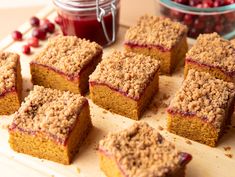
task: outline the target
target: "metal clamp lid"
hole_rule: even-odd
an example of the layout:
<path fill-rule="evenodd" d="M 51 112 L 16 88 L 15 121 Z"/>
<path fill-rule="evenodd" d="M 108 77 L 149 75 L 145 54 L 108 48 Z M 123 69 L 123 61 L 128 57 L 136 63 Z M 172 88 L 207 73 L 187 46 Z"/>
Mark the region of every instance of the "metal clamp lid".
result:
<path fill-rule="evenodd" d="M 104 19 L 105 11 L 105 10 L 98 5 L 100 4 L 99 1 L 101 0 L 96 0 L 96 9 L 97 21 L 100 22 L 101 22 L 102 28 L 106 39 L 108 43 L 105 45 L 107 46 L 113 43 L 114 41 L 115 43 L 116 37 L 116 14 L 117 10 L 116 5 L 116 0 L 112 0 L 111 5 L 112 21 L 112 38 L 111 40 L 109 36 L 108 35 L 107 30 Z"/>

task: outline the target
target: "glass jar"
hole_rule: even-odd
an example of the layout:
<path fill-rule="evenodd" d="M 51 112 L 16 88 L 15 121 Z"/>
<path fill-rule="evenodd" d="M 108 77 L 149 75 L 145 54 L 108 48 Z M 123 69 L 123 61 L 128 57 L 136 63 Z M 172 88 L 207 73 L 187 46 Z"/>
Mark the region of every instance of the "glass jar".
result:
<path fill-rule="evenodd" d="M 61 17 L 61 29 L 64 35 L 75 35 L 80 38 L 85 38 L 94 41 L 103 46 L 107 46 L 115 42 L 117 34 L 119 22 L 119 18 L 120 0 L 53 0 L 56 7 L 60 19 Z"/>
<path fill-rule="evenodd" d="M 229 39 L 234 38 L 235 34 L 235 4 L 213 8 L 202 8 L 194 7 L 177 3 L 171 0 L 155 0 L 156 4 L 160 3 L 160 11 L 161 15 L 171 18 L 173 20 L 179 21 L 188 26 L 189 29 L 188 36 L 192 38 L 197 38 L 198 35 L 204 33 L 209 33 L 216 32 L 222 36 L 226 39 Z"/>

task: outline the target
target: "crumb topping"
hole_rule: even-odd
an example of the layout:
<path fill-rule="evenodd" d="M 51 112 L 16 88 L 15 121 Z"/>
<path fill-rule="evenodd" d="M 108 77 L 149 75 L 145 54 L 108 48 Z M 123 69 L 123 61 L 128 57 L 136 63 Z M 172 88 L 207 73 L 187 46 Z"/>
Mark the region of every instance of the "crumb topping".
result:
<path fill-rule="evenodd" d="M 152 45 L 161 46 L 167 49 L 170 49 L 176 45 L 180 40 L 187 32 L 187 27 L 177 22 L 172 22 L 169 18 L 153 16 L 147 15 L 143 15 L 145 16 L 140 17 L 136 25 L 129 28 L 126 33 L 125 38 L 126 43 L 130 43 L 142 45 Z"/>
<path fill-rule="evenodd" d="M 113 156 L 122 170 L 125 175 L 131 177 L 147 177 L 161 177 L 166 175 L 171 172 L 173 172 L 180 167 L 180 152 L 176 149 L 174 145 L 164 139 L 157 131 L 152 128 L 146 123 L 140 122 L 141 123 L 136 123 L 129 128 L 125 130 L 118 133 L 107 134 L 109 135 L 105 139 L 100 141 L 99 145 L 99 149 L 104 151 Z"/>
<path fill-rule="evenodd" d="M 74 94 L 70 92 L 65 92 L 48 88 L 45 88 L 41 86 L 34 86 L 33 90 L 29 94 L 25 99 L 20 108 L 14 115 L 13 126 L 19 129 L 29 132 L 42 132 L 47 134 L 52 135 L 61 140 L 65 141 L 76 121 L 77 115 L 82 107 L 86 100 L 85 98 L 77 94 Z"/>
<path fill-rule="evenodd" d="M 216 33 L 213 33 L 209 34 L 200 34 L 195 44 L 189 51 L 186 55 L 186 58 L 200 63 L 209 65 L 220 68 L 221 69 L 226 72 L 234 72 L 235 70 L 235 48 L 230 41 L 228 41 L 222 38 Z"/>
<path fill-rule="evenodd" d="M 169 109 L 185 113 L 191 113 L 196 115 L 196 116 L 201 118 L 212 124 L 219 131 L 225 116 L 226 110 L 229 106 L 230 102 L 234 97 L 235 91 L 235 85 L 231 82 L 226 82 L 220 79 L 216 79 L 208 73 L 202 72 L 197 71 L 192 69 L 189 72 L 182 86 L 173 99 L 170 104 Z"/>
<path fill-rule="evenodd" d="M 93 58 L 102 52 L 102 47 L 98 45 L 98 44 L 94 42 L 90 42 L 89 40 L 81 39 L 74 36 L 58 36 L 50 39 L 46 47 L 34 58 L 32 62 L 33 62 L 54 68 L 55 69 L 69 75 L 74 76 L 78 75 L 85 65 L 92 61 Z"/>
<path fill-rule="evenodd" d="M 104 83 L 115 89 L 119 90 L 123 92 L 128 96 L 138 99 L 140 97 L 144 90 L 152 79 L 159 68 L 159 61 L 156 60 L 150 57 L 145 55 L 128 52 L 122 53 L 118 51 L 114 51 L 111 55 L 104 59 L 102 61 L 97 67 L 95 71 L 90 76 L 90 82 L 100 83 Z"/>
<path fill-rule="evenodd" d="M 5 52 L 0 52 L 0 87 L 0 95 L 5 92 L 5 91 L 10 89 L 14 87 L 16 83 L 15 84 L 16 74 L 16 70 L 17 64 L 19 57 L 20 56 L 15 53 Z"/>

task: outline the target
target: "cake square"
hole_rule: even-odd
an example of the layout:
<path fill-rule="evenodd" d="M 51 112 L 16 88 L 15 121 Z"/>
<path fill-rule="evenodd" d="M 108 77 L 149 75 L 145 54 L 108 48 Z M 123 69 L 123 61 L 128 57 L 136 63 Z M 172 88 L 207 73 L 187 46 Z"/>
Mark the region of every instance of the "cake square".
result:
<path fill-rule="evenodd" d="M 89 75 L 93 72 L 97 65 L 100 61 L 102 56 L 102 47 L 95 43 L 87 40 L 78 38 L 74 36 L 58 36 L 50 39 L 46 47 L 34 58 L 30 64 L 30 66 L 32 77 L 32 81 L 34 85 L 40 85 L 45 87 L 57 89 L 65 91 L 70 91 L 76 93 L 85 94 L 88 90 L 88 81 Z"/>
<path fill-rule="evenodd" d="M 29 95 L 22 104 L 19 110 L 14 114 L 14 118 L 9 130 L 10 137 L 9 142 L 12 149 L 18 152 L 28 154 L 36 157 L 50 160 L 64 164 L 70 164 L 78 149 L 92 125 L 90 115 L 88 102 L 83 96 L 66 91 L 54 90 L 49 88 L 45 88 L 41 86 L 34 86 L 33 90 L 29 94 Z"/>
<path fill-rule="evenodd" d="M 177 150 L 174 145 L 166 140 L 154 129 L 147 124 L 148 123 L 135 123 L 129 128 L 117 133 L 108 134 L 108 136 L 104 139 L 99 142 L 98 152 L 100 164 L 100 167 L 107 177 L 150 177 L 156 176 L 159 177 L 184 177 L 185 173 L 186 165 L 191 161 L 192 157 L 190 154 L 183 152 Z"/>
<path fill-rule="evenodd" d="M 176 66 L 180 60 L 184 58 L 186 53 L 188 49 L 187 38 L 187 27 L 184 25 L 177 22 L 172 22 L 169 18 L 153 16 L 148 15 L 144 15 L 138 20 L 137 24 L 129 28 L 126 33 L 125 38 L 125 43 L 124 45 L 126 50 L 143 54 L 150 56 L 156 59 L 161 61 L 161 65 L 160 72 L 163 74 L 171 74 Z"/>
<path fill-rule="evenodd" d="M 150 101 L 154 94 L 158 91 L 159 69 L 159 61 L 147 56 L 140 54 L 126 52 L 122 53 L 118 51 L 114 51 L 114 52 L 104 59 L 102 61 L 97 67 L 95 71 L 91 74 L 89 82 L 90 86 L 90 95 L 93 102 L 98 105 L 115 113 L 137 120 L 139 119 L 144 109 Z"/>
<path fill-rule="evenodd" d="M 225 40 L 216 33 L 213 33 L 209 34 L 201 34 L 197 39 L 195 44 L 189 51 L 186 55 L 185 64 L 185 78 L 187 74 L 189 69 L 194 69 L 200 71 L 207 72 L 214 76 L 215 77 L 226 81 L 233 82 L 235 83 L 235 48 L 230 41 Z"/>
<path fill-rule="evenodd" d="M 234 107 L 234 100 L 235 88 L 234 83 L 221 80 L 216 78 L 205 72 L 201 72 L 191 69 L 189 71 L 187 76 L 181 87 L 172 100 L 168 108 L 168 130 L 173 133 L 193 140 L 211 146 L 215 146 L 220 136 L 221 136 L 226 125 L 230 122 Z"/>
<path fill-rule="evenodd" d="M 22 84 L 21 69 L 19 57 L 19 55 L 15 53 L 6 52 L 2 52 L 0 51 L 0 100 L 0 115 L 8 115 L 13 113 L 18 110 L 19 106 L 20 108 L 21 100 Z"/>

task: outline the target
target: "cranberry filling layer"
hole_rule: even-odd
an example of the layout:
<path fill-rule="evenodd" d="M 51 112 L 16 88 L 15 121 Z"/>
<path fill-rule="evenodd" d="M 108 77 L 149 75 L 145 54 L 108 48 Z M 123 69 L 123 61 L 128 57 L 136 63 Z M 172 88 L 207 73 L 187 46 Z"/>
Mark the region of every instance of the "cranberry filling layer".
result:
<path fill-rule="evenodd" d="M 153 48 L 155 48 L 163 52 L 167 52 L 171 50 L 172 49 L 169 49 L 159 45 L 149 45 L 145 44 L 147 45 L 142 45 L 129 42 L 125 42 L 124 44 L 132 48 L 150 48 L 148 49 Z"/>
<path fill-rule="evenodd" d="M 14 87 L 13 87 L 9 89 L 5 89 L 1 94 L 0 92 L 0 98 L 6 96 L 4 95 L 9 94 L 15 92 L 16 92 L 16 88 Z"/>
<path fill-rule="evenodd" d="M 212 65 L 199 62 L 196 61 L 190 58 L 186 58 L 185 61 L 187 63 L 191 63 L 197 65 L 201 67 L 205 67 L 214 68 L 221 70 L 224 74 L 230 76 L 230 77 L 234 77 L 235 75 L 235 71 L 230 71 L 230 72 L 221 67 L 217 66 L 214 66 Z"/>

